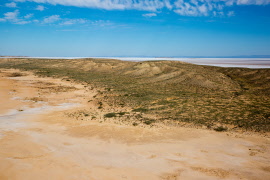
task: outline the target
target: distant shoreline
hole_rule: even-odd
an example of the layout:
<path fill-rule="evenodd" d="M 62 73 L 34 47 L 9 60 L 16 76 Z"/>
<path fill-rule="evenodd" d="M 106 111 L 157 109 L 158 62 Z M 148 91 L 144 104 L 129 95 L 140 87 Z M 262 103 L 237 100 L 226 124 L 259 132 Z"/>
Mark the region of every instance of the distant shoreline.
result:
<path fill-rule="evenodd" d="M 194 64 L 201 65 L 214 66 L 223 67 L 250 68 L 254 69 L 259 68 L 270 68 L 270 58 L 172 58 L 166 57 L 162 58 L 152 57 L 37 57 L 17 56 L 0 56 L 0 58 L 24 58 L 51 59 L 82 59 L 86 58 L 107 59 L 114 59 L 126 61 L 133 61 L 137 62 L 142 61 L 159 61 L 163 60 L 176 61 L 181 61 Z"/>

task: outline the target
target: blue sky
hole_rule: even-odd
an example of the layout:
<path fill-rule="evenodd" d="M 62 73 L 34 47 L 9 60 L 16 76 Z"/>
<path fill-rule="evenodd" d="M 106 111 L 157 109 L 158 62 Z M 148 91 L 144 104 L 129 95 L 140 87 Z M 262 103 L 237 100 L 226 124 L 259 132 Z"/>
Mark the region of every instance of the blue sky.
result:
<path fill-rule="evenodd" d="M 161 57 L 184 56 L 230 56 L 253 55 L 270 55 L 270 0 L 146 0 L 25 0 L 1 0 L 0 5 L 0 55 L 47 56 L 148 56 Z"/>

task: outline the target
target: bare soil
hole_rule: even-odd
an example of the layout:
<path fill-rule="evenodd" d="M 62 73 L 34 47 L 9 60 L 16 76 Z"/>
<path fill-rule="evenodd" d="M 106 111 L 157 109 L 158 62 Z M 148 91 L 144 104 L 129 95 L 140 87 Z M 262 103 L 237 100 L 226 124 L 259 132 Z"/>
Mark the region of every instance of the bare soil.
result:
<path fill-rule="evenodd" d="M 135 126 L 123 120 L 141 114 L 137 112 L 133 112 L 127 107 L 113 107 L 103 103 L 101 107 L 100 102 L 96 99 L 99 89 L 95 88 L 90 88 L 84 84 L 48 77 L 38 77 L 29 72 L 22 72 L 11 69 L 1 69 L 0 80 L 0 179 L 19 180 L 50 179 L 54 180 L 65 179 L 118 180 L 123 179 L 144 180 L 156 179 L 167 180 L 190 179 L 265 179 L 270 176 L 270 141 L 268 133 L 260 134 L 253 132 L 238 133 L 233 131 L 221 132 L 216 132 L 212 130 L 171 126 L 163 124 L 148 125 L 143 123 Z M 131 112 L 122 119 L 118 113 L 115 118 L 107 118 L 103 116 L 110 112 Z M 10 77 L 14 73 L 22 73 L 22 76 Z"/>

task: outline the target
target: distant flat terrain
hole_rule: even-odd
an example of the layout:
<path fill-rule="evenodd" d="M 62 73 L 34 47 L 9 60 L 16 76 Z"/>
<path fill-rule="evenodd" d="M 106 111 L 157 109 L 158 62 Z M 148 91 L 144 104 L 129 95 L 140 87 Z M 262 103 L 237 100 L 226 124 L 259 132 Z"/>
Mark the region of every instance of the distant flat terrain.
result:
<path fill-rule="evenodd" d="M 163 60 L 172 61 L 180 61 L 201 65 L 206 65 L 224 67 L 233 67 L 254 68 L 270 68 L 270 58 L 168 58 L 166 57 L 162 58 L 158 58 L 152 57 L 154 58 L 148 57 L 28 57 L 26 58 L 44 59 L 83 59 L 87 58 L 108 59 L 114 59 L 126 61 L 133 61 L 137 62 L 142 61 L 165 61 Z M 8 58 L 6 57 L 0 57 L 1 58 Z M 24 58 L 26 57 L 18 57 L 20 58 Z M 10 58 L 14 58 L 12 57 L 7 57 Z"/>
<path fill-rule="evenodd" d="M 270 68 L 270 58 L 135 58 L 124 58 L 118 57 L 120 58 L 115 58 L 120 60 L 135 61 L 141 61 L 158 60 L 162 60 L 181 61 L 195 64 L 202 65 L 207 65 L 223 67 L 237 67 L 256 68 Z"/>

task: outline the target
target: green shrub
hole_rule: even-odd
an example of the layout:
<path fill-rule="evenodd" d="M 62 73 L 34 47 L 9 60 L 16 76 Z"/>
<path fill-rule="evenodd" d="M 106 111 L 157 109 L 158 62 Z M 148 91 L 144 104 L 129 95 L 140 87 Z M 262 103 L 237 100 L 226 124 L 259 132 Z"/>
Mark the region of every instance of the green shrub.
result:
<path fill-rule="evenodd" d="M 138 126 L 138 123 L 135 122 L 131 125 L 135 126 Z"/>
<path fill-rule="evenodd" d="M 122 116 L 126 114 L 126 112 L 122 112 L 118 113 L 120 116 Z"/>
<path fill-rule="evenodd" d="M 13 72 L 15 73 L 12 73 L 8 76 L 11 77 L 18 77 L 23 76 L 23 74 L 18 72 Z"/>
<path fill-rule="evenodd" d="M 136 108 L 138 109 L 134 109 L 131 111 L 136 112 L 147 112 L 149 110 L 145 108 Z"/>
<path fill-rule="evenodd" d="M 227 127 L 219 126 L 215 128 L 214 129 L 214 130 L 219 132 L 226 131 L 229 129 Z"/>
<path fill-rule="evenodd" d="M 104 115 L 104 117 L 109 118 L 116 117 L 116 113 L 108 113 Z"/>
<path fill-rule="evenodd" d="M 155 120 L 148 120 L 144 121 L 144 124 L 149 125 L 155 122 Z"/>

